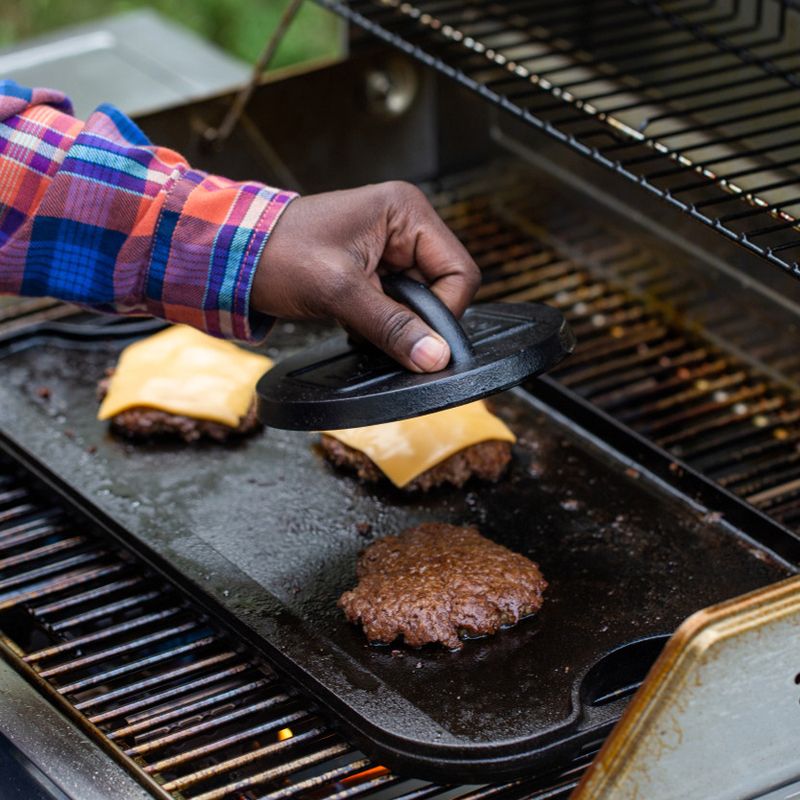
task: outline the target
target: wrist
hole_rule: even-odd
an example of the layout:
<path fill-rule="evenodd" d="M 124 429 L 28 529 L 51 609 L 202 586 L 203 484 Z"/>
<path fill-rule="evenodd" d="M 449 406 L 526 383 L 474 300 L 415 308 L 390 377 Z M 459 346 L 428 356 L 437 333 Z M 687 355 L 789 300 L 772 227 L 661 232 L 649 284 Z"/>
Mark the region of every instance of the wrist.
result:
<path fill-rule="evenodd" d="M 279 192 L 273 198 L 260 217 L 258 224 L 263 234 L 263 241 L 252 259 L 248 278 L 247 297 L 248 316 L 253 334 L 252 338 L 261 339 L 265 336 L 275 316 L 280 316 L 275 300 L 276 289 L 272 280 L 277 270 L 276 257 L 276 249 L 273 243 L 275 232 L 293 201 L 299 196 L 295 193 Z M 256 331 L 256 326 L 261 329 Z"/>

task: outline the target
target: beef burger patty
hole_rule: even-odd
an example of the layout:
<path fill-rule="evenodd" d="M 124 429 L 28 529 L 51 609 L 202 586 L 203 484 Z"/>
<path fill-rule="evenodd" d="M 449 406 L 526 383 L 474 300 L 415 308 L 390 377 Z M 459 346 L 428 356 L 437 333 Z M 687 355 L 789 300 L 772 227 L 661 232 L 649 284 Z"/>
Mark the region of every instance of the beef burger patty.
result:
<path fill-rule="evenodd" d="M 173 414 L 153 408 L 137 407 L 123 411 L 111 418 L 110 423 L 112 430 L 121 435 L 134 440 L 162 437 L 179 437 L 189 444 L 206 437 L 222 443 L 234 437 L 248 435 L 259 430 L 263 427 L 256 417 L 255 399 L 235 428 L 214 421 Z M 102 400 L 108 390 L 108 385 L 114 370 L 110 370 L 108 375 L 98 383 L 98 399 Z"/>
<path fill-rule="evenodd" d="M 340 597 L 338 604 L 350 622 L 361 624 L 368 639 L 373 642 L 390 643 L 399 637 L 412 647 L 438 642 L 451 649 L 461 649 L 462 637 L 494 634 L 502 627 L 517 623 L 520 619 L 539 610 L 547 584 L 536 564 L 527 558 L 483 537 L 476 528 L 437 523 L 424 523 L 395 536 L 388 536 L 373 543 L 362 552 L 357 565 L 358 584 Z"/>

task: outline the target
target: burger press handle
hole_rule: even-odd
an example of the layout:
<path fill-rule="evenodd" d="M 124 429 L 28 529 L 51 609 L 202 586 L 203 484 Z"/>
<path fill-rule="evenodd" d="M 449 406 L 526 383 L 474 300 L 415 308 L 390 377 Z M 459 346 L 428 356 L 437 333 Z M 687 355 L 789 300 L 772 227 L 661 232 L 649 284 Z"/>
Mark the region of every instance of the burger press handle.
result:
<path fill-rule="evenodd" d="M 397 273 L 393 273 L 381 277 L 382 288 L 389 297 L 407 306 L 421 318 L 438 334 L 447 342 L 451 353 L 451 366 L 467 366 L 474 360 L 475 352 L 473 347 L 460 323 L 445 304 L 424 284 Z"/>

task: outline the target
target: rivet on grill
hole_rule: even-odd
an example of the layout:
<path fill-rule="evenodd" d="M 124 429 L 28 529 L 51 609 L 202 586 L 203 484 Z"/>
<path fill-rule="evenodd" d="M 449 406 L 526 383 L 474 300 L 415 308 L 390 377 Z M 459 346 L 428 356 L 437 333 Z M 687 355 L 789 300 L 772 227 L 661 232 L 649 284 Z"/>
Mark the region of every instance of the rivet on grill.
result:
<path fill-rule="evenodd" d="M 763 415 L 756 415 L 752 421 L 754 426 L 761 428 L 768 426 L 769 422 L 768 418 Z"/>
<path fill-rule="evenodd" d="M 748 406 L 744 403 L 736 403 L 733 407 L 734 413 L 740 416 L 745 416 L 748 412 Z"/>
<path fill-rule="evenodd" d="M 718 390 L 713 393 L 713 401 L 720 403 L 725 402 L 729 397 L 729 393 L 723 390 Z"/>
<path fill-rule="evenodd" d="M 625 328 L 619 325 L 615 325 L 610 329 L 610 333 L 613 338 L 621 339 L 625 334 Z"/>
<path fill-rule="evenodd" d="M 704 379 L 698 379 L 695 383 L 695 388 L 700 391 L 704 391 L 708 390 L 710 385 L 708 381 Z"/>
<path fill-rule="evenodd" d="M 789 432 L 786 428 L 778 427 L 773 432 L 773 437 L 778 440 L 782 441 L 786 440 L 789 436 Z"/>

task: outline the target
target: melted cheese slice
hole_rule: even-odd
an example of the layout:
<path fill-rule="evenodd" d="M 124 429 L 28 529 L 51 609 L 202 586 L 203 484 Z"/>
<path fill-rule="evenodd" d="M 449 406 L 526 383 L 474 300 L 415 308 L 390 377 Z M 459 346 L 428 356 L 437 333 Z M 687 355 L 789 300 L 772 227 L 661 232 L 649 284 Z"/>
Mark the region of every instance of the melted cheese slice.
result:
<path fill-rule="evenodd" d="M 490 412 L 482 400 L 415 418 L 360 428 L 324 432 L 346 445 L 367 455 L 396 486 L 403 487 L 424 472 L 469 446 L 491 440 L 515 442 L 516 438 L 504 422 Z"/>
<path fill-rule="evenodd" d="M 98 411 L 98 419 L 105 420 L 133 407 L 147 407 L 178 415 L 213 421 L 235 428 L 251 406 L 257 381 L 272 365 L 270 358 L 248 352 L 229 342 L 217 339 L 187 326 L 174 326 L 129 346 L 121 354 L 107 393 Z"/>

